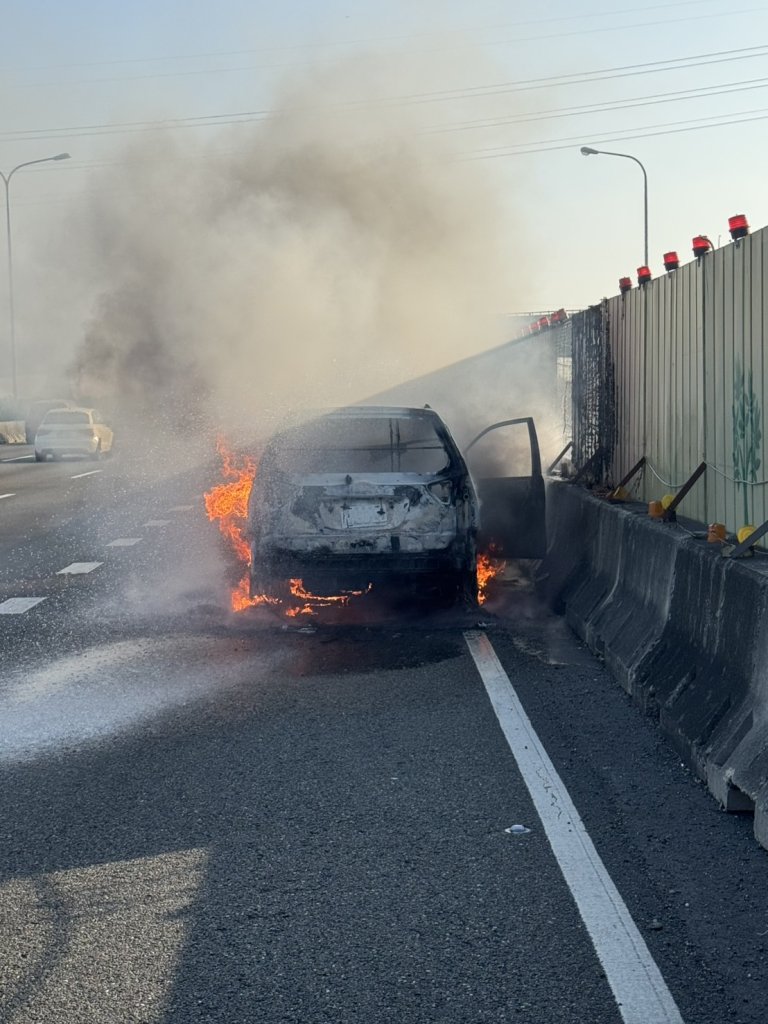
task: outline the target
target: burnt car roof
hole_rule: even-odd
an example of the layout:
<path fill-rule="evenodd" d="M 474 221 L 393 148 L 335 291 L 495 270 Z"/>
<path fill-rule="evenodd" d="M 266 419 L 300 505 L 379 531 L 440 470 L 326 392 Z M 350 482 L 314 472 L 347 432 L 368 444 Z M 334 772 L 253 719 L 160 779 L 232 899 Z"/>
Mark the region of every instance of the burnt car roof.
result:
<path fill-rule="evenodd" d="M 348 406 L 330 410 L 322 415 L 352 417 L 361 415 L 386 418 L 395 417 L 414 417 L 427 416 L 439 418 L 438 414 L 431 408 L 398 407 L 394 406 Z"/>
<path fill-rule="evenodd" d="M 278 426 L 277 432 L 281 433 L 292 428 L 318 419 L 381 418 L 425 418 L 436 419 L 442 423 L 442 419 L 436 411 L 429 407 L 366 406 L 347 406 L 325 409 L 311 409 L 286 419 L 283 424 Z"/>

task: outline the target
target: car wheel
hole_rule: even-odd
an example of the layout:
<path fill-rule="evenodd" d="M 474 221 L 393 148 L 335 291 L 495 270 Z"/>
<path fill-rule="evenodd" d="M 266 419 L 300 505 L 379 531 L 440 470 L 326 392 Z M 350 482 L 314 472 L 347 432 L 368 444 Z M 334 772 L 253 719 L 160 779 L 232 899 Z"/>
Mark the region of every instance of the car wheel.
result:
<path fill-rule="evenodd" d="M 35 454 L 35 462 L 43 462 L 47 459 L 45 453 L 40 453 L 42 452 L 35 451 L 34 456 Z"/>
<path fill-rule="evenodd" d="M 476 569 L 466 568 L 460 572 L 457 591 L 457 604 L 463 608 L 470 610 L 475 610 L 478 606 L 478 591 Z"/>

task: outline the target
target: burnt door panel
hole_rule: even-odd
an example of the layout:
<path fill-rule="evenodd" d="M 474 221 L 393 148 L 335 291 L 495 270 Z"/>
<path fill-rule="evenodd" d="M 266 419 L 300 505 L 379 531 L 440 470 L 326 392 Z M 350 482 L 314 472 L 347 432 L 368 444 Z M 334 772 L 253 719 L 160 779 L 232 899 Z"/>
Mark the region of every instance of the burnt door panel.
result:
<path fill-rule="evenodd" d="M 471 442 L 467 449 L 470 466 L 477 466 L 476 483 L 480 505 L 480 526 L 478 540 L 480 550 L 492 548 L 499 556 L 509 558 L 543 558 L 546 552 L 545 485 L 541 469 L 541 459 L 534 422 L 529 416 L 495 423 L 483 431 Z M 519 457 L 522 442 L 530 472 L 525 475 L 504 475 L 503 471 L 496 475 L 488 472 L 478 448 L 472 457 L 468 453 L 486 435 L 506 427 L 526 427 L 525 441 L 521 442 L 520 431 L 516 431 L 516 453 Z M 495 438 L 497 460 L 500 442 L 504 449 L 506 435 Z"/>

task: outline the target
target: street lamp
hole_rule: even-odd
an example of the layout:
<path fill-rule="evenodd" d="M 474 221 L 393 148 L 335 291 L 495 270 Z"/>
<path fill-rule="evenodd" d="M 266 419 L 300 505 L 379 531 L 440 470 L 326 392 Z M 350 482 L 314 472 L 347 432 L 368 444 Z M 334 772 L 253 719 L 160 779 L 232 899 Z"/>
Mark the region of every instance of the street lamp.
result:
<path fill-rule="evenodd" d="M 17 378 L 15 338 L 14 296 L 13 281 L 12 247 L 10 205 L 10 183 L 13 176 L 18 170 L 29 166 L 46 162 L 65 160 L 71 158 L 69 153 L 61 153 L 54 156 L 25 162 L 14 167 L 7 175 L 0 170 L 0 176 L 5 186 L 7 247 L 10 343 L 12 383 L 13 398 L 17 398 Z"/>
<path fill-rule="evenodd" d="M 607 155 L 629 159 L 638 164 L 642 171 L 644 180 L 644 266 L 648 266 L 648 183 L 647 174 L 644 166 L 641 161 L 637 158 L 628 154 L 598 150 L 587 146 L 583 146 L 580 151 L 582 155 L 586 156 L 595 155 Z"/>

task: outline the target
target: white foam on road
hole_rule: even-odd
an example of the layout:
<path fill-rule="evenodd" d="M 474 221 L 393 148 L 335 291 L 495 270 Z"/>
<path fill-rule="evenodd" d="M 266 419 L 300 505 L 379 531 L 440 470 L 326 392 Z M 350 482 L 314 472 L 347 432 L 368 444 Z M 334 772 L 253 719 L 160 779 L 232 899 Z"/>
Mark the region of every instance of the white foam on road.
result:
<path fill-rule="evenodd" d="M 47 599 L 44 597 L 11 597 L 0 603 L 0 614 L 23 614 L 42 602 Z"/>
<path fill-rule="evenodd" d="M 105 545 L 108 547 L 127 547 L 132 546 L 140 542 L 142 538 L 119 538 Z"/>
<path fill-rule="evenodd" d="M 104 472 L 100 469 L 97 469 L 86 472 L 78 474 L 72 476 L 71 479 L 79 479 Z"/>
<path fill-rule="evenodd" d="M 131 729 L 175 707 L 190 710 L 196 701 L 210 697 L 253 677 L 253 668 L 237 659 L 229 659 L 229 646 L 212 646 L 209 639 L 182 638 L 128 641 L 96 645 L 58 658 L 54 654 L 40 666 L 25 666 L 13 669 L 3 668 L 0 690 L 0 763 L 27 760 L 82 743 L 99 742 Z M 268 663 L 264 664 L 264 673 L 271 671 Z M 216 674 L 211 671 L 211 664 L 217 665 Z"/>
<path fill-rule="evenodd" d="M 56 573 L 59 575 L 70 574 L 70 575 L 90 573 L 103 564 L 102 562 L 77 562 L 69 565 Z"/>
<path fill-rule="evenodd" d="M 144 527 L 152 528 L 157 527 L 162 527 L 170 524 L 170 520 L 157 520 L 150 520 L 141 525 Z"/>
<path fill-rule="evenodd" d="M 599 958 L 625 1024 L 683 1024 L 682 1017 L 646 944 L 599 856 L 573 802 L 525 712 L 520 701 L 487 636 L 469 631 L 465 639 L 505 736 L 544 828 L 548 839 Z"/>

